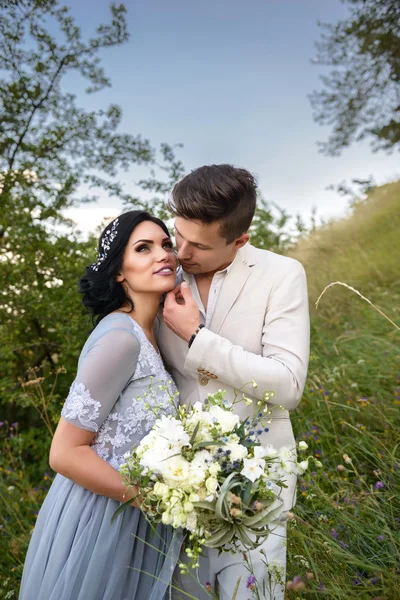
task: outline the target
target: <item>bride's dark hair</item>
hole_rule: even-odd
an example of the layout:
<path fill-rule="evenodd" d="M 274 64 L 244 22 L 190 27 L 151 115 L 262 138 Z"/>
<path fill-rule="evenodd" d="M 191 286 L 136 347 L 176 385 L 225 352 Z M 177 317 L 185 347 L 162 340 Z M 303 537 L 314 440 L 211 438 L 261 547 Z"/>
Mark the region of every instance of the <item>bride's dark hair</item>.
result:
<path fill-rule="evenodd" d="M 97 261 L 86 268 L 85 273 L 79 281 L 79 290 L 83 297 L 83 304 L 92 314 L 92 322 L 97 325 L 106 315 L 124 306 L 128 306 L 133 311 L 133 302 L 128 296 L 122 284 L 115 280 L 122 267 L 123 255 L 132 232 L 142 221 L 150 221 L 160 226 L 169 238 L 170 234 L 163 221 L 144 211 L 133 210 L 122 214 L 108 225 L 103 231 L 99 239 L 98 252 L 99 257 Z"/>

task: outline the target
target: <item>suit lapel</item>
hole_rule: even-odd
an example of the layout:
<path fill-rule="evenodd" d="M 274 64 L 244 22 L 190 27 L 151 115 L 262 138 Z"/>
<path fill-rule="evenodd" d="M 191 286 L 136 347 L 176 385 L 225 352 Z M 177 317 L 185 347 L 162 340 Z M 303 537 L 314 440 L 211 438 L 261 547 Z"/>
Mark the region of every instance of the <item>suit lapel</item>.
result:
<path fill-rule="evenodd" d="M 246 246 L 239 251 L 239 255 L 226 276 L 221 288 L 209 328 L 216 333 L 219 332 L 230 310 L 234 304 L 244 285 L 251 273 L 251 268 L 255 261 L 248 260 L 248 254 Z"/>

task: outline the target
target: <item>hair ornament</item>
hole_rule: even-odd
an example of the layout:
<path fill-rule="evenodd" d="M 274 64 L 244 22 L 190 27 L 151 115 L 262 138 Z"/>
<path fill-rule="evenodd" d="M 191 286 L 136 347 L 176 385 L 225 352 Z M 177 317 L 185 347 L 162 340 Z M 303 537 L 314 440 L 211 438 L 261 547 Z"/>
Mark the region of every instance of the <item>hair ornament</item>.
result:
<path fill-rule="evenodd" d="M 102 263 L 107 257 L 108 252 L 110 249 L 111 245 L 118 233 L 117 228 L 119 224 L 119 220 L 117 217 L 112 223 L 112 225 L 107 229 L 105 233 L 102 237 L 100 245 L 102 249 L 101 254 L 98 250 L 98 256 L 97 261 L 91 264 L 90 267 L 92 270 L 97 271 Z"/>

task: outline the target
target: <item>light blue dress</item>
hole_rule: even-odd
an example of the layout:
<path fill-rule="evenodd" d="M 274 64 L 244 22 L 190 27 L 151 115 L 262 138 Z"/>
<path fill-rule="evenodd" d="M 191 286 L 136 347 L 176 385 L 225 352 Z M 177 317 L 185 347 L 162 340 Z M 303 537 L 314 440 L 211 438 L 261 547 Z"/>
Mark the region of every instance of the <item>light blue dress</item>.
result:
<path fill-rule="evenodd" d="M 159 524 L 154 533 L 139 509 L 129 507 L 111 523 L 112 516 L 121 503 L 89 491 L 58 474 L 55 478 L 39 514 L 26 557 L 20 591 L 19 600 L 151 600 L 163 600 L 179 551 L 175 538 L 171 547 L 172 530 Z M 164 414 L 173 414 L 173 408 L 168 397 L 177 390 L 165 368 L 161 358 L 137 323 L 127 315 L 115 313 L 104 318 L 90 335 L 81 352 L 76 379 L 72 385 L 61 414 L 68 421 L 79 428 L 96 432 L 92 447 L 97 454 L 116 469 L 124 461 L 123 456 L 147 434 L 157 418 L 144 404 L 160 406 Z"/>

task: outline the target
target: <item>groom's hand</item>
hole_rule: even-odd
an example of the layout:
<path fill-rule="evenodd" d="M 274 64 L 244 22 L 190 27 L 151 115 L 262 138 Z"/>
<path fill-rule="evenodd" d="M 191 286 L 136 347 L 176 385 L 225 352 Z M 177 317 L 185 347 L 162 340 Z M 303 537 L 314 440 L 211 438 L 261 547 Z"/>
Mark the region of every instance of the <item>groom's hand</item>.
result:
<path fill-rule="evenodd" d="M 166 325 L 179 336 L 187 342 L 195 332 L 200 323 L 200 313 L 196 302 L 193 297 L 189 286 L 186 282 L 182 282 L 173 290 L 167 293 L 164 304 L 163 314 Z"/>

